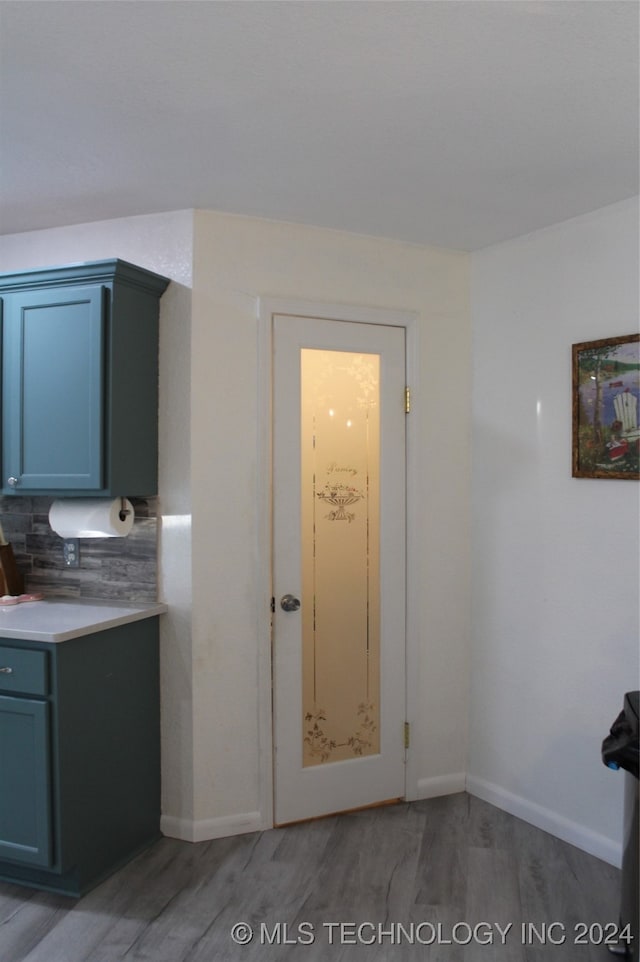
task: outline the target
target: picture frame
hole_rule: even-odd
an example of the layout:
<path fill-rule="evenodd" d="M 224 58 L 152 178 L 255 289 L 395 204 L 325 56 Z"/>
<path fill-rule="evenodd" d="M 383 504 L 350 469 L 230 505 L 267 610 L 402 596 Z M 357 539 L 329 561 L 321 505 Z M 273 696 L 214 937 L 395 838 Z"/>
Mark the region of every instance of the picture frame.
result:
<path fill-rule="evenodd" d="M 640 333 L 572 344 L 573 433 L 572 440 L 572 477 L 580 478 L 640 480 Z"/>

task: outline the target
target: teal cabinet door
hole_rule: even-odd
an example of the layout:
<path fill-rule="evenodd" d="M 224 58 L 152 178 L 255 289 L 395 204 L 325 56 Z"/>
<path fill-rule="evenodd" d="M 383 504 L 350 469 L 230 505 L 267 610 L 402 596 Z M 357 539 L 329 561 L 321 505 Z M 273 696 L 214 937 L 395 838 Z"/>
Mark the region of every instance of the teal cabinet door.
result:
<path fill-rule="evenodd" d="M 57 496 L 148 496 L 157 494 L 158 436 L 159 302 L 169 279 L 118 259 L 0 274 L 0 308 L 2 312 L 2 427 L 0 493 L 7 495 L 47 494 Z"/>
<path fill-rule="evenodd" d="M 0 858 L 26 865 L 48 867 L 51 863 L 51 807 L 52 803 L 50 778 L 48 702 L 0 695 Z"/>
<path fill-rule="evenodd" d="M 103 486 L 103 427 L 104 287 L 92 286 L 18 292 L 5 296 L 3 314 L 4 340 L 2 394 L 4 431 L 3 436 L 3 488 L 16 493 L 40 490 L 100 490 Z"/>

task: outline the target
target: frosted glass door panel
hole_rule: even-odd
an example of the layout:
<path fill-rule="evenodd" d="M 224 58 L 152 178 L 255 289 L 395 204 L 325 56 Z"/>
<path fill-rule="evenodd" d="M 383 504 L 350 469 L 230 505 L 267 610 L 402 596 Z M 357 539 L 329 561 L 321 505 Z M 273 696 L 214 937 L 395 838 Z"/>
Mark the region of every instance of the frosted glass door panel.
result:
<path fill-rule="evenodd" d="M 301 519 L 302 597 L 303 749 L 303 767 L 379 753 L 380 659 L 380 533 L 379 517 L 380 467 L 380 355 L 328 350 L 301 349 Z"/>

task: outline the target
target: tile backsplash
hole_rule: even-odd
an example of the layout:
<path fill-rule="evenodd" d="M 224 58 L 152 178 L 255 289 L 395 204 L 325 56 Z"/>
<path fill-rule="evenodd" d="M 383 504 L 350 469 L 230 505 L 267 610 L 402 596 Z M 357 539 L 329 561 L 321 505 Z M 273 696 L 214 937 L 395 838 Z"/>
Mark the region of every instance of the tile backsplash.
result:
<path fill-rule="evenodd" d="M 0 497 L 0 518 L 6 539 L 12 545 L 17 564 L 25 579 L 25 591 L 43 592 L 47 598 L 119 600 L 125 602 L 153 602 L 157 600 L 157 498 L 131 499 L 135 510 L 135 519 L 132 531 L 126 538 L 80 539 L 79 567 L 74 568 L 66 566 L 63 555 L 63 539 L 50 529 L 48 516 L 53 497 Z"/>

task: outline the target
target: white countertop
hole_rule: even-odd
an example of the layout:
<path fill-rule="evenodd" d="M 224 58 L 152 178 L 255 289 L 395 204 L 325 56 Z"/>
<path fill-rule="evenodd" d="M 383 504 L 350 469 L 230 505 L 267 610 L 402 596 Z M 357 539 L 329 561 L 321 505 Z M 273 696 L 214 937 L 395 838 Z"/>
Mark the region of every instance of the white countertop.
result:
<path fill-rule="evenodd" d="M 165 613 L 169 609 L 162 603 L 148 604 L 126 604 L 96 601 L 70 601 L 63 598 L 28 602 L 7 606 L 0 606 L 0 638 L 38 641 L 56 643 Z"/>

